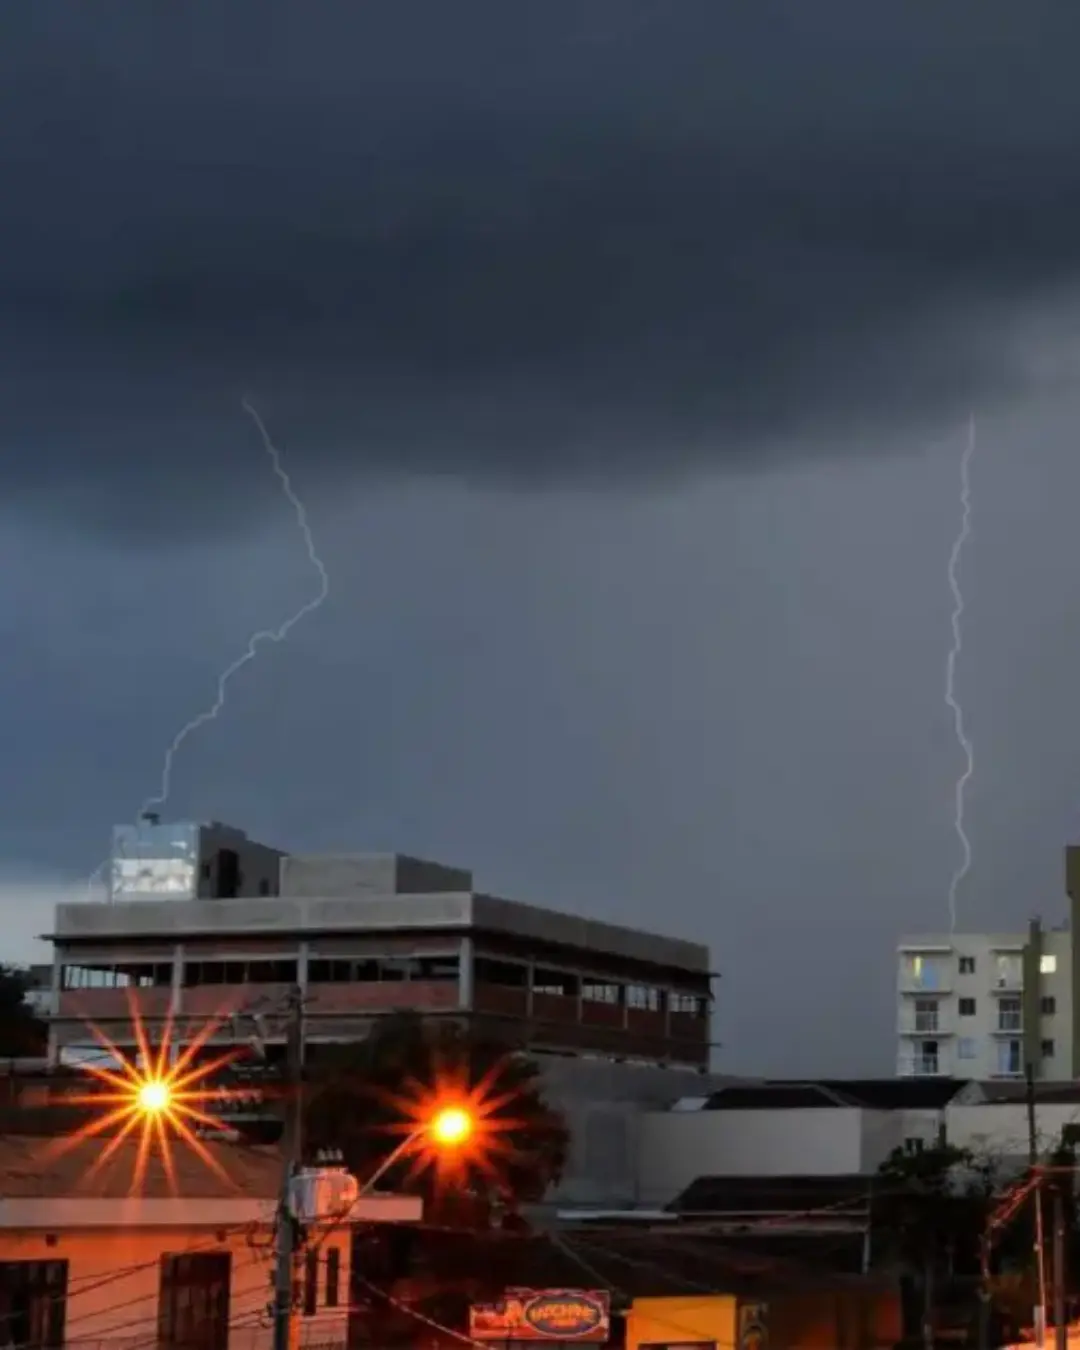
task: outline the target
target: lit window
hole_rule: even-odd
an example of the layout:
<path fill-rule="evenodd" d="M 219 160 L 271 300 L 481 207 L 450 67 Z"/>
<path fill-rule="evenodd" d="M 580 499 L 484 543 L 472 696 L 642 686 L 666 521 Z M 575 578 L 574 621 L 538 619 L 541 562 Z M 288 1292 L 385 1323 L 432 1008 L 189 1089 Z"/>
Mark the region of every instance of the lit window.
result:
<path fill-rule="evenodd" d="M 1057 967 L 1056 954 L 1042 954 L 1040 958 L 1040 974 L 1051 974 L 1056 973 Z"/>

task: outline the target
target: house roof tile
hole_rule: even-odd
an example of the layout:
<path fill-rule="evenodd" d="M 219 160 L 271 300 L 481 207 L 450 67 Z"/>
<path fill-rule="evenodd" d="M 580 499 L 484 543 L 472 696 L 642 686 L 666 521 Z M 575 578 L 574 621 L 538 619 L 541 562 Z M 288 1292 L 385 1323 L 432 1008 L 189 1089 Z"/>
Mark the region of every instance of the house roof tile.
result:
<path fill-rule="evenodd" d="M 0 1137 L 0 1199 L 29 1198 L 127 1198 L 138 1169 L 139 1142 L 126 1139 L 112 1149 L 113 1141 L 98 1139 L 79 1140 L 22 1136 Z M 248 1199 L 274 1198 L 280 1181 L 280 1155 L 276 1148 L 201 1141 L 198 1150 L 181 1140 L 170 1140 L 171 1175 L 160 1142 L 148 1151 L 142 1182 L 135 1193 L 148 1198 L 224 1199 L 242 1196 Z"/>

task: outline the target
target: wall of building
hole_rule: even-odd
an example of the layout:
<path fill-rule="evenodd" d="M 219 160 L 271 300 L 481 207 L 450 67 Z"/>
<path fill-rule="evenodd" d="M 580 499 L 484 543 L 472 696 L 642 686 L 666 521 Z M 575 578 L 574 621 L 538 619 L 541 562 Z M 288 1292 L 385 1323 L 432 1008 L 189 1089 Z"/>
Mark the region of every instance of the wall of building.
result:
<path fill-rule="evenodd" d="M 973 1104 L 950 1104 L 946 1111 L 946 1129 L 948 1142 L 956 1147 L 971 1149 L 977 1154 L 1026 1160 L 1028 1149 L 1028 1118 L 1026 1105 L 1022 1102 Z M 1056 1146 L 1064 1126 L 1080 1126 L 1080 1107 L 1075 1103 L 1039 1103 L 1036 1110 L 1036 1134 L 1039 1151 L 1044 1152 Z"/>
<path fill-rule="evenodd" d="M 904 1122 L 898 1113 L 871 1112 L 855 1107 L 784 1109 L 650 1112 L 641 1117 L 638 1135 L 638 1202 L 645 1207 L 665 1206 L 699 1176 L 851 1175 L 874 1170 L 900 1141 Z"/>
<path fill-rule="evenodd" d="M 639 1203 L 639 1170 L 640 1132 L 647 1115 L 686 1095 L 708 1093 L 720 1080 L 693 1070 L 611 1062 L 597 1059 L 539 1055 L 545 1099 L 564 1114 L 570 1134 L 570 1151 L 563 1182 L 548 1199 L 552 1205 L 618 1208 Z"/>
<path fill-rule="evenodd" d="M 128 1229 L 24 1233 L 0 1232 L 0 1261 L 68 1261 L 68 1287 L 65 1343 L 69 1350 L 143 1350 L 157 1341 L 161 1258 L 167 1255 L 193 1251 L 228 1250 L 232 1257 L 232 1290 L 230 1304 L 230 1350 L 268 1350 L 272 1337 L 265 1311 L 271 1298 L 270 1232 L 267 1228 L 250 1240 L 246 1232 L 223 1232 L 221 1242 L 212 1231 L 189 1229 Z M 328 1239 L 323 1248 L 316 1316 L 298 1318 L 301 1345 L 345 1344 L 349 1281 L 349 1245 L 345 1231 Z M 339 1250 L 339 1307 L 325 1308 L 325 1253 L 332 1245 Z"/>

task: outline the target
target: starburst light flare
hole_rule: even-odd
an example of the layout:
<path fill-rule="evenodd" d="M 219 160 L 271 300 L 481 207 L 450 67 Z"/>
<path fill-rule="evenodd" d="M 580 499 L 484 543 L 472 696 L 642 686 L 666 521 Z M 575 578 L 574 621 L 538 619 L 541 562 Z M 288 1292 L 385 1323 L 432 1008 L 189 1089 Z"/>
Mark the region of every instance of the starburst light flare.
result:
<path fill-rule="evenodd" d="M 139 1194 L 145 1181 L 147 1167 L 156 1146 L 172 1193 L 177 1191 L 173 1143 L 189 1148 L 209 1170 L 229 1185 L 230 1179 L 195 1131 L 200 1127 L 224 1131 L 227 1125 L 207 1108 L 211 1101 L 219 1102 L 229 1094 L 211 1084 L 212 1076 L 235 1060 L 238 1052 L 232 1048 L 197 1065 L 193 1061 L 225 1019 L 209 1018 L 192 1038 L 182 1037 L 182 1048 L 174 1043 L 171 1015 L 167 1020 L 157 1047 L 152 1049 L 136 999 L 129 993 L 129 1009 L 137 1047 L 137 1057 L 131 1058 L 91 1021 L 85 1023 L 94 1039 L 116 1068 L 89 1063 L 82 1067 L 99 1085 L 97 1090 L 65 1099 L 68 1103 L 100 1108 L 91 1120 L 57 1143 L 55 1156 L 61 1156 L 86 1140 L 112 1136 L 86 1175 L 88 1181 L 113 1158 L 126 1140 L 137 1138 L 139 1144 L 128 1194 Z"/>

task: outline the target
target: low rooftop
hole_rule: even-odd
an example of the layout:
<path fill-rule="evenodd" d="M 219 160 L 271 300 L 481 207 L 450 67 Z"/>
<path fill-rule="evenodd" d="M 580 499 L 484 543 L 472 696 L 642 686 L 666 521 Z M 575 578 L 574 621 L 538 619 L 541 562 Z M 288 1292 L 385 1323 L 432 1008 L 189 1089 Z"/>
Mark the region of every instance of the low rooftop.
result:
<path fill-rule="evenodd" d="M 663 966 L 704 975 L 710 973 L 709 949 L 704 945 L 467 890 L 373 894 L 354 889 L 346 893 L 221 900 L 132 901 L 59 904 L 55 910 L 55 932 L 48 937 L 60 943 L 193 938 L 256 934 L 295 935 L 447 930 L 504 933 L 543 944 L 602 952 L 654 967 Z"/>
<path fill-rule="evenodd" d="M 968 1080 L 949 1078 L 918 1079 L 912 1078 L 888 1078 L 884 1079 L 845 1079 L 732 1081 L 701 1100 L 700 1109 L 713 1111 L 770 1110 L 849 1107 L 876 1110 L 941 1110 L 968 1087 Z"/>
<path fill-rule="evenodd" d="M 5 1135 L 0 1138 L 0 1198 L 6 1200 L 26 1198 L 128 1199 L 138 1167 L 138 1141 L 126 1138 L 112 1150 L 112 1142 L 96 1138 L 73 1143 L 70 1139 Z M 229 1199 L 236 1197 L 271 1200 L 276 1196 L 281 1174 L 280 1155 L 277 1148 L 199 1141 L 213 1165 L 209 1165 L 193 1148 L 180 1141 L 170 1141 L 171 1177 L 159 1147 L 150 1150 L 138 1194 L 146 1198 Z M 107 1152 L 111 1154 L 102 1165 L 95 1167 Z"/>

